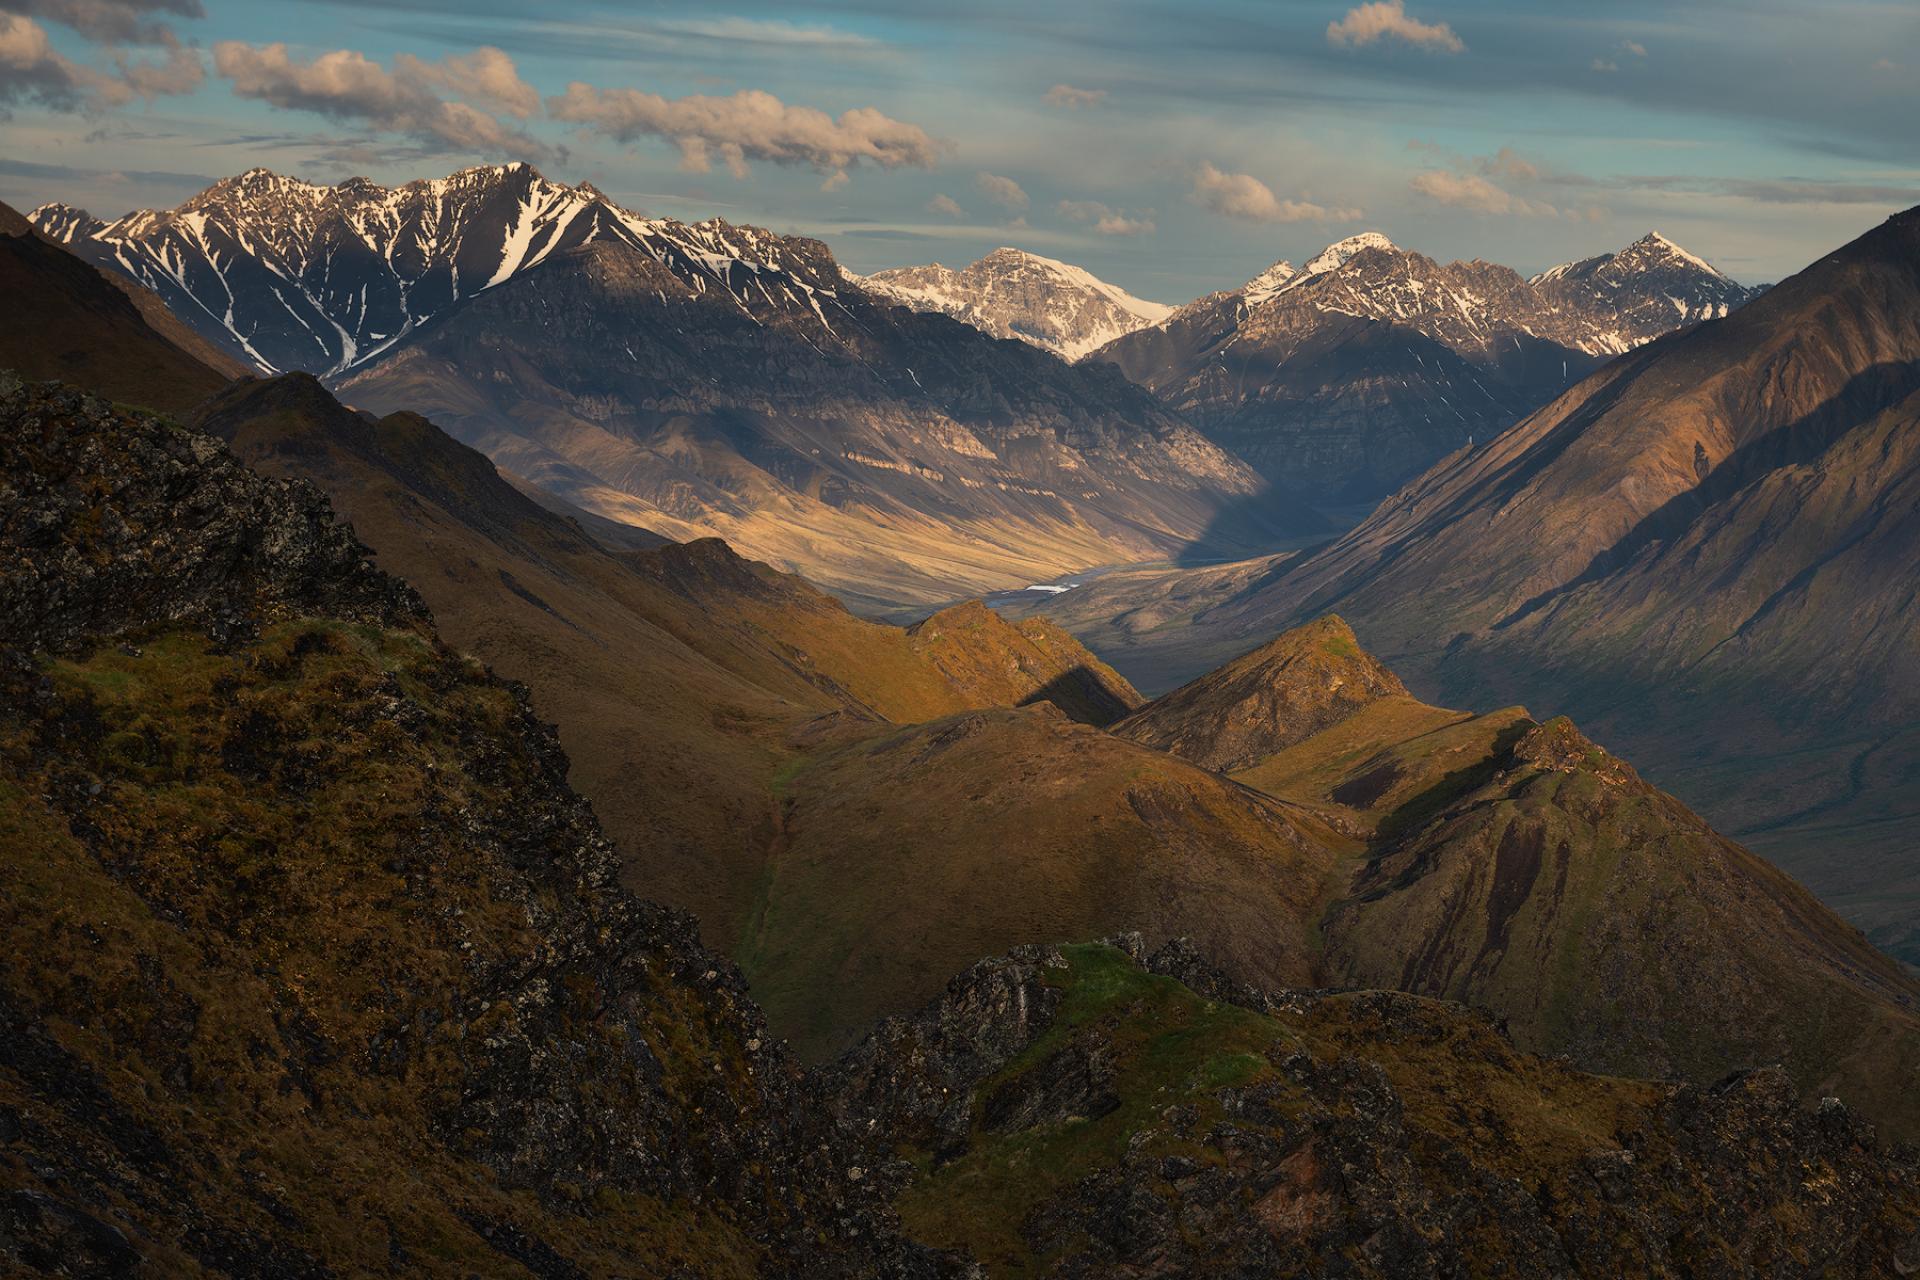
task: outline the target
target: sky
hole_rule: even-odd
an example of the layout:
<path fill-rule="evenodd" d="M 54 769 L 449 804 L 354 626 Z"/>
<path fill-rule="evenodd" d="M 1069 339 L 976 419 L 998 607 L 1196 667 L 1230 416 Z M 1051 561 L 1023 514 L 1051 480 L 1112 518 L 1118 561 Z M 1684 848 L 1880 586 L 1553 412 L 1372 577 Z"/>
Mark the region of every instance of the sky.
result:
<path fill-rule="evenodd" d="M 357 174 L 387 185 L 516 158 L 563 182 L 590 181 L 626 207 L 689 220 L 714 216 L 822 238 L 852 271 L 937 261 L 959 266 L 1002 244 L 1071 261 L 1147 299 L 1174 303 L 1242 283 L 1281 257 L 1299 264 L 1328 242 L 1368 229 L 1442 260 L 1480 257 L 1528 271 L 1619 247 L 1655 228 L 1748 284 L 1778 280 L 1920 198 L 1920 1 L 1776 0 L 985 0 L 981 3 L 509 0 L 0 0 L 0 199 L 23 209 L 60 199 L 109 218 L 137 207 L 172 207 L 217 179 L 259 166 L 329 184 Z"/>

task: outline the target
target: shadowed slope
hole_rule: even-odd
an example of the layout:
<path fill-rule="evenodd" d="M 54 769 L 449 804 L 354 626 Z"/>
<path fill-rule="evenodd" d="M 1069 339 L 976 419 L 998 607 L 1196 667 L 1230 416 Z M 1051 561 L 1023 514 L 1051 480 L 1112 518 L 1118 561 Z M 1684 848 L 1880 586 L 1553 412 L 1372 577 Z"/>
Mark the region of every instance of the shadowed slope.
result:
<path fill-rule="evenodd" d="M 216 391 L 235 372 L 230 364 L 170 317 L 159 300 L 130 282 L 117 281 L 37 234 L 26 220 L 5 205 L 0 205 L 0 292 L 8 301 L 0 311 L 0 368 L 11 368 L 29 380 L 62 379 L 88 386 L 114 399 L 168 411 L 183 410 Z M 186 346 L 202 348 L 191 355 Z"/>

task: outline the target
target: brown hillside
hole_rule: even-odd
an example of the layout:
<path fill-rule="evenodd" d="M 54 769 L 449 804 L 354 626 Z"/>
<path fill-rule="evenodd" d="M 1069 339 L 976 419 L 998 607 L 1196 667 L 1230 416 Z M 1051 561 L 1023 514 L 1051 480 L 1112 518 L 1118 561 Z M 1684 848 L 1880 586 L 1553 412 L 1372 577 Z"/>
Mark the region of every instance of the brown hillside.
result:
<path fill-rule="evenodd" d="M 1186 934 L 1237 974 L 1280 986 L 1313 983 L 1312 922 L 1329 887 L 1339 840 L 1309 817 L 1168 755 L 1144 748 L 1042 708 L 977 712 L 845 745 L 809 757 L 785 781 L 784 833 L 740 959 L 776 1030 L 815 1055 L 837 1047 L 875 1016 L 909 1011 L 935 994 L 953 971 L 997 947 L 1055 937 L 1095 937 L 1135 928 L 1158 940 Z"/>

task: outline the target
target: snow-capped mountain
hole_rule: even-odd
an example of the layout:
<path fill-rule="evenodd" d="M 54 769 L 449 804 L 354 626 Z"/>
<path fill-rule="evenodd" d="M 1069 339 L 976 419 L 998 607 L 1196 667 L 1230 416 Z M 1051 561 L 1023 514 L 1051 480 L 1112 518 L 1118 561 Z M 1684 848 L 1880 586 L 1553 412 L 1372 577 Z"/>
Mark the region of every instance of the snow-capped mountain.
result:
<path fill-rule="evenodd" d="M 869 291 L 918 310 L 943 313 L 997 337 L 1021 339 L 1073 361 L 1130 332 L 1164 319 L 1174 308 L 1142 300 L 1076 266 L 1004 246 L 959 271 L 937 264 L 884 270 L 859 279 Z"/>
<path fill-rule="evenodd" d="M 824 315 L 843 285 L 836 268 L 793 255 L 794 241 L 716 220 L 694 224 L 644 217 L 616 206 L 588 183 L 575 187 L 550 181 L 525 164 L 508 164 L 385 188 L 360 178 L 327 187 L 257 169 L 217 183 L 171 211 L 138 211 L 107 224 L 67 205 L 47 204 L 28 215 L 39 229 L 98 265 L 118 270 L 160 294 L 184 320 L 263 372 L 299 369 L 336 376 L 366 364 L 449 308 L 575 246 L 609 238 L 640 249 L 695 289 L 733 297 L 743 309 L 788 304 Z"/>
<path fill-rule="evenodd" d="M 1527 278 L 1506 266 L 1480 261 L 1443 263 L 1401 248 L 1376 231 L 1332 243 L 1299 269 L 1280 261 L 1240 288 L 1207 296 L 1117 340 L 1088 358 L 1115 364 L 1272 478 L 1305 479 L 1353 501 L 1377 498 L 1464 443 L 1489 439 L 1605 359 L 1688 323 L 1724 315 L 1755 293 L 1656 234 L 1623 250 Z"/>
<path fill-rule="evenodd" d="M 1556 266 L 1530 279 L 1529 284 L 1568 318 L 1584 318 L 1589 327 L 1576 344 L 1589 351 L 1612 353 L 1624 352 L 1684 325 L 1723 317 L 1761 292 L 1739 284 L 1713 266 L 1654 231 L 1622 250 Z"/>

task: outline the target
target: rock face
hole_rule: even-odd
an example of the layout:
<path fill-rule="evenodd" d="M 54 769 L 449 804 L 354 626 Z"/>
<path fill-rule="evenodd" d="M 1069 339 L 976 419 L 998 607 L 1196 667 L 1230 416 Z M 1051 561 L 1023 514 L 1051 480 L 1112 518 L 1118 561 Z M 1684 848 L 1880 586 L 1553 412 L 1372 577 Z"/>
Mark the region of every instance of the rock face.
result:
<path fill-rule="evenodd" d="M 1530 280 L 1503 266 L 1481 262 L 1443 264 L 1398 247 L 1376 232 L 1332 244 L 1299 270 L 1280 262 L 1239 290 L 1205 297 L 1097 352 L 1090 360 L 1112 362 L 1270 478 L 1287 477 L 1349 501 L 1379 499 L 1441 457 L 1475 440 L 1485 442 L 1609 357 L 1677 327 L 1725 314 L 1752 293 L 1655 234 L 1616 254 L 1564 266 Z"/>
<path fill-rule="evenodd" d="M 1920 554 L 1920 321 L 1920 210 L 1897 216 L 1721 320 L 1627 354 L 1496 441 L 1442 463 L 1344 538 L 1208 609 L 1209 625 L 1260 635 L 1276 624 L 1336 608 L 1415 684 L 1455 701 L 1549 703 L 1570 712 L 1724 827 L 1753 842 L 1905 956 L 1916 956 L 1910 892 L 1920 879 L 1906 830 L 1920 808 L 1913 767 L 1920 749 L 1911 727 L 1920 715 L 1920 619 L 1911 606 Z"/>
<path fill-rule="evenodd" d="M 936 264 L 883 270 L 861 278 L 858 283 L 868 291 L 918 310 L 940 312 L 996 337 L 1022 340 L 1073 362 L 1134 330 L 1164 320 L 1175 308 L 1141 300 L 1075 266 L 1004 246 L 959 271 Z"/>
<path fill-rule="evenodd" d="M 847 1173 L 875 1161 L 828 1126 L 812 1087 L 767 1035 L 734 970 L 699 947 L 689 920 L 615 889 L 618 860 L 584 804 L 565 788 L 566 760 L 519 690 L 439 645 L 416 595 L 375 569 L 310 488 L 252 476 L 211 439 L 65 391 L 11 384 L 0 395 L 0 561 L 8 571 L 0 636 L 0 918 L 10 943 L 0 974 L 0 1256 L 9 1266 L 77 1273 L 281 1274 L 653 1271 L 687 1276 L 935 1274 L 940 1263 L 892 1237 L 884 1189 Z"/>
<path fill-rule="evenodd" d="M 1351 629 L 1340 618 L 1331 615 L 1281 635 L 1273 641 L 1160 698 L 1114 727 L 1114 733 L 1224 773 L 1247 766 L 1296 744 L 1383 697 L 1406 696 L 1406 689 L 1393 673 L 1361 649 Z"/>
<path fill-rule="evenodd" d="M 1391 994 L 1268 994 L 1231 983 L 1178 945 L 1146 958 L 1135 937 L 1116 946 L 1033 947 L 975 966 L 919 1015 L 888 1021 L 840 1064 L 845 1123 L 884 1130 L 902 1154 L 930 1169 L 900 1200 L 904 1220 L 926 1240 L 969 1248 L 989 1269 L 1052 1277 L 1332 1274 L 1389 1277 L 1518 1274 L 1870 1275 L 1899 1273 L 1920 1251 L 1920 1184 L 1910 1157 L 1874 1154 L 1871 1129 L 1840 1107 L 1803 1111 L 1779 1072 L 1743 1073 L 1709 1088 L 1638 1083 L 1592 1076 L 1517 1052 L 1489 1022 L 1456 1006 Z"/>

